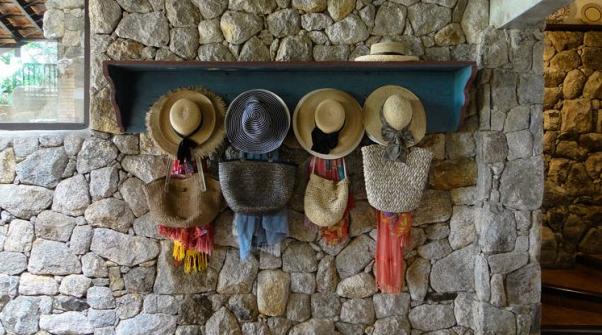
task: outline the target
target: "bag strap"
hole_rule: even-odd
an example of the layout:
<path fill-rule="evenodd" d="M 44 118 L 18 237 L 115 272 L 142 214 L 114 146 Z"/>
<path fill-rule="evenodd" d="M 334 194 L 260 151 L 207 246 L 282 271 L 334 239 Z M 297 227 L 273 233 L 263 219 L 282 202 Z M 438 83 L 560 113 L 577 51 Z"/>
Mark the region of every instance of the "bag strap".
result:
<path fill-rule="evenodd" d="M 315 170 L 317 162 L 317 158 L 314 156 L 310 162 L 312 168 L 311 170 L 311 174 L 315 174 Z"/>
<path fill-rule="evenodd" d="M 169 188 L 168 187 L 171 180 L 171 172 L 173 169 L 173 165 L 175 160 L 173 158 L 169 157 L 167 163 L 167 168 L 168 168 L 163 189 L 163 192 L 167 193 Z"/>
<path fill-rule="evenodd" d="M 251 154 L 241 151 L 239 151 L 239 159 L 242 161 L 248 160 L 268 162 L 271 163 L 275 161 L 278 161 L 279 157 L 278 152 L 276 151 L 272 151 L 268 153 L 262 154 Z"/>
<path fill-rule="evenodd" d="M 346 165 L 345 159 L 344 158 L 340 158 L 341 163 L 342 161 L 343 173 L 344 175 L 342 180 L 344 180 L 348 179 L 348 175 Z M 316 164 L 317 166 L 317 160 L 318 158 L 314 156 L 310 162 L 311 168 L 311 174 L 315 174 Z M 338 173 L 338 165 L 337 163 L 339 159 L 332 161 L 326 161 L 327 164 L 335 164 L 336 167 L 337 165 L 337 175 Z"/>
<path fill-rule="evenodd" d="M 343 169 L 344 175 L 344 179 L 342 180 L 347 180 L 348 178 L 348 176 L 347 171 L 345 158 L 341 158 L 342 162 Z"/>
<path fill-rule="evenodd" d="M 204 168 L 202 160 L 199 156 L 196 157 L 197 172 L 199 176 L 200 191 L 202 192 L 202 193 L 207 191 L 206 178 L 205 180 Z"/>
<path fill-rule="evenodd" d="M 199 184 L 201 192 L 206 192 L 207 190 L 206 180 L 204 172 L 204 167 L 202 159 L 200 156 L 195 156 L 194 159 L 196 165 L 196 169 L 199 176 Z M 163 190 L 164 192 L 168 192 L 170 183 L 172 178 L 172 174 L 174 163 L 177 161 L 172 158 L 168 158 L 167 167 L 168 165 L 168 170 L 165 179 Z M 187 178 L 192 178 L 194 175 L 194 173 L 189 177 Z"/>

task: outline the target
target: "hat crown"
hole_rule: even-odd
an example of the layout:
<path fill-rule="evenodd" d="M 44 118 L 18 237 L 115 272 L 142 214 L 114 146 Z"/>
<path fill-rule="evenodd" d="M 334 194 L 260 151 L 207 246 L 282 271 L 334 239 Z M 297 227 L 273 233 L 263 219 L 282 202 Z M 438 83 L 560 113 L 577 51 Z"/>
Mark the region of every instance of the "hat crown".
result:
<path fill-rule="evenodd" d="M 316 108 L 315 114 L 314 116 L 317 127 L 323 132 L 327 134 L 333 133 L 339 131 L 343 126 L 345 122 L 345 109 L 343 105 L 339 102 L 333 99 L 325 99 L 324 101 L 320 102 Z"/>
<path fill-rule="evenodd" d="M 397 130 L 400 130 L 408 126 L 412 120 L 413 110 L 412 104 L 406 99 L 398 95 L 390 95 L 385 101 L 383 108 L 383 116 L 386 122 L 393 128 Z"/>
<path fill-rule="evenodd" d="M 195 132 L 199 127 L 202 121 L 202 114 L 198 105 L 192 100 L 185 98 L 180 98 L 170 107 L 169 117 L 170 123 L 173 129 L 179 134 L 183 136 L 188 136 Z"/>
<path fill-rule="evenodd" d="M 259 141 L 265 139 L 269 134 L 269 130 L 271 129 L 272 121 L 271 115 L 265 107 L 263 103 L 253 96 L 247 102 L 242 115 L 242 121 L 243 131 L 251 138 Z"/>

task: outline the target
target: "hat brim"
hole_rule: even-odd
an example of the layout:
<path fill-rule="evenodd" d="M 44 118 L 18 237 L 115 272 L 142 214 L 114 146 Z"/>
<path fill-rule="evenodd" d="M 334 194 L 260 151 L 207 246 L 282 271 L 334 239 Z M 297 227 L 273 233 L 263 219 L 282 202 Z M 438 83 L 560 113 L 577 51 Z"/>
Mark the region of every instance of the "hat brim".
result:
<path fill-rule="evenodd" d="M 385 146 L 387 143 L 381 134 L 382 124 L 380 116 L 381 110 L 387 98 L 393 95 L 398 95 L 406 99 L 411 103 L 413 111 L 412 115 L 412 119 L 408 127 L 415 140 L 415 144 L 418 144 L 424 137 L 426 133 L 426 115 L 424 107 L 419 98 L 409 90 L 400 86 L 388 85 L 379 88 L 372 92 L 365 101 L 363 112 L 364 116 L 364 123 L 367 135 L 372 141 Z"/>
<path fill-rule="evenodd" d="M 364 128 L 362 118 L 362 109 L 358 102 L 348 93 L 336 89 L 328 88 L 313 91 L 307 94 L 300 100 L 295 109 L 293 116 L 293 130 L 298 141 L 302 148 L 314 156 L 323 159 L 336 159 L 347 156 L 360 144 L 364 134 Z M 312 138 L 312 132 L 315 127 L 315 111 L 319 103 L 326 99 L 334 99 L 343 105 L 345 110 L 345 122 L 343 127 L 339 132 L 338 141 L 338 145 L 327 154 L 323 154 L 316 152 L 311 149 L 313 145 Z"/>
<path fill-rule="evenodd" d="M 146 121 L 147 128 L 149 135 L 157 146 L 166 154 L 172 156 L 176 156 L 178 147 L 183 137 L 172 128 L 169 117 L 171 106 L 180 99 L 185 98 L 195 102 L 199 108 L 202 116 L 201 126 L 192 134 L 187 137 L 197 144 L 193 149 L 193 154 L 196 156 L 205 157 L 214 152 L 224 140 L 224 124 L 223 120 L 225 112 L 225 105 L 222 99 L 213 93 L 204 89 L 198 88 L 184 88 L 171 91 L 157 100 L 150 109 L 147 114 Z"/>
<path fill-rule="evenodd" d="M 267 153 L 278 149 L 282 144 L 287 134 L 290 127 L 290 112 L 284 101 L 277 95 L 271 91 L 260 89 L 254 89 L 242 93 L 233 100 L 228 108 L 225 119 L 227 136 L 232 146 L 238 150 L 246 153 L 259 154 Z M 262 102 L 272 117 L 272 122 L 269 137 L 260 141 L 247 135 L 243 128 L 243 115 L 247 102 L 252 96 Z"/>
<path fill-rule="evenodd" d="M 391 62 L 395 61 L 402 62 L 408 62 L 417 61 L 420 59 L 419 58 L 415 56 L 395 55 L 363 55 L 365 56 L 360 56 L 354 59 L 356 61 L 362 61 L 385 62 Z"/>

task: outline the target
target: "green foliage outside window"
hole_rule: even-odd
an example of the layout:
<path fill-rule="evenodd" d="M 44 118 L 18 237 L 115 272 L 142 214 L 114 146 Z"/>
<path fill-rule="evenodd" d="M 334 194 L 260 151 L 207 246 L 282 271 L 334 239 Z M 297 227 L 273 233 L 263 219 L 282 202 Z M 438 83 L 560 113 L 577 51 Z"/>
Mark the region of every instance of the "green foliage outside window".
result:
<path fill-rule="evenodd" d="M 58 74 L 56 66 L 58 57 L 57 46 L 55 42 L 38 41 L 25 44 L 18 50 L 16 49 L 0 54 L 0 105 L 12 105 L 12 93 L 18 87 L 30 88 L 35 87 L 41 87 L 51 89 L 56 89 Z"/>

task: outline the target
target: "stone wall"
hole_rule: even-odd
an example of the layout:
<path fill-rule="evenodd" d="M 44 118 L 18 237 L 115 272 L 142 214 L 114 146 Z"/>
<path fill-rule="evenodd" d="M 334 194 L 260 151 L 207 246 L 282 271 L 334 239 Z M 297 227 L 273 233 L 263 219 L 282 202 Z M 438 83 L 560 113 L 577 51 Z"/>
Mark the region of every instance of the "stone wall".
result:
<path fill-rule="evenodd" d="M 0 143 L 0 260 L 0 332 L 30 333 L 161 334 L 344 334 L 537 334 L 540 293 L 539 247 L 540 211 L 543 192 L 543 63 L 544 37 L 540 30 L 504 31 L 488 27 L 488 0 L 351 0 L 337 1 L 315 0 L 192 1 L 186 0 L 91 0 L 92 126 L 98 130 L 88 135 L 75 134 L 7 138 Z M 170 243 L 158 237 L 141 192 L 142 185 L 165 174 L 165 163 L 146 135 L 110 135 L 116 130 L 105 79 L 99 73 L 102 59 L 299 60 L 347 60 L 367 53 L 371 44 L 387 38 L 406 44 L 408 53 L 430 60 L 476 60 L 480 70 L 462 128 L 458 133 L 429 135 L 423 142 L 436 155 L 424 200 L 415 215 L 411 246 L 407 251 L 406 289 L 399 296 L 377 294 L 373 278 L 374 216 L 366 201 L 358 149 L 347 159 L 357 206 L 352 210 L 351 240 L 333 248 L 303 225 L 302 180 L 290 207 L 290 235 L 280 258 L 260 252 L 241 264 L 231 230 L 232 213 L 226 209 L 216 222 L 216 249 L 206 272 L 187 276 L 170 262 Z M 284 148 L 283 156 L 303 166 L 309 156 L 297 149 Z"/>
<path fill-rule="evenodd" d="M 545 38 L 546 45 L 544 55 L 545 64 L 544 137 L 544 149 L 546 165 L 546 198 L 545 203 L 542 254 L 542 263 L 546 266 L 571 266 L 577 253 L 590 254 L 602 254 L 602 174 L 602 111 L 599 106 L 602 95 L 602 32 L 547 32 Z"/>

